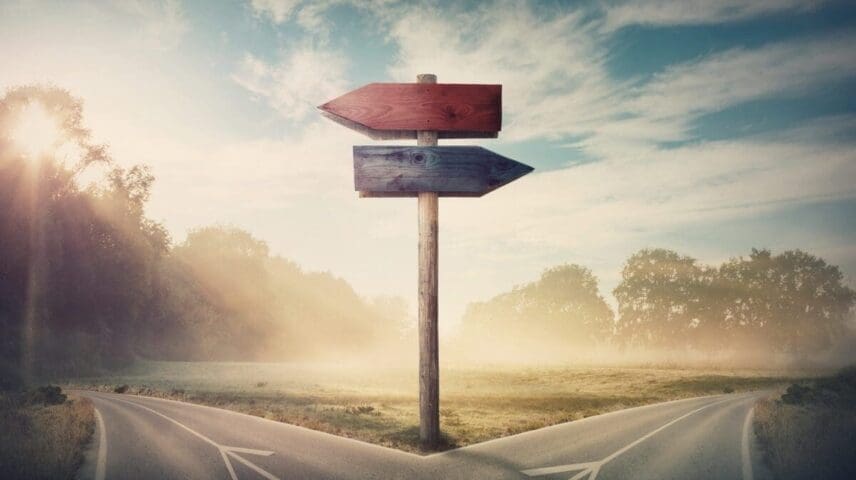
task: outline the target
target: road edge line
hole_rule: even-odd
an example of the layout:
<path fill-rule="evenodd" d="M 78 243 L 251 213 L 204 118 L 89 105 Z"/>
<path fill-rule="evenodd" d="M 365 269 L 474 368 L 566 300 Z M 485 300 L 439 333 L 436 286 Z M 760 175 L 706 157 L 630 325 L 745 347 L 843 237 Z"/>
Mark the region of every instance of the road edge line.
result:
<path fill-rule="evenodd" d="M 647 433 L 609 455 L 599 460 L 583 463 L 560 465 L 556 466 L 522 470 L 520 472 L 530 476 L 542 476 L 551 473 L 557 473 L 563 471 L 577 471 L 579 465 L 592 465 L 592 468 L 579 473 L 571 479 L 579 478 L 587 472 L 591 473 L 590 480 L 595 480 L 601 467 L 662 431 L 684 419 L 708 408 L 717 405 L 733 400 L 733 398 L 727 398 L 708 403 L 698 408 L 677 417 Z M 748 396 L 739 396 L 735 398 L 752 398 Z"/>
<path fill-rule="evenodd" d="M 95 480 L 104 480 L 106 473 L 107 440 L 106 429 L 103 418 L 97 407 L 93 405 L 93 409 L 95 416 L 99 442 L 97 451 L 95 475 L 94 476 Z"/>
<path fill-rule="evenodd" d="M 750 448 L 750 429 L 754 415 L 755 406 L 754 403 L 749 410 L 745 418 L 742 431 L 741 440 L 742 473 L 742 480 L 754 480 L 752 462 Z"/>

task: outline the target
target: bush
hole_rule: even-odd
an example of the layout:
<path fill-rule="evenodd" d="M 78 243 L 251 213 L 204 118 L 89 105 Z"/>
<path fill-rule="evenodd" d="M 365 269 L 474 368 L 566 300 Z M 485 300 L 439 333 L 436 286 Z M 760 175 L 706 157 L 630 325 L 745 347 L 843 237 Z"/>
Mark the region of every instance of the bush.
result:
<path fill-rule="evenodd" d="M 42 386 L 28 392 L 27 397 L 27 403 L 31 404 L 52 405 L 57 405 L 65 403 L 67 396 L 63 394 L 61 388 L 57 386 L 47 385 L 49 386 Z"/>
<path fill-rule="evenodd" d="M 818 479 L 831 480 L 856 478 L 856 464 L 853 460 L 853 447 L 856 436 L 856 404 L 829 406 L 804 397 L 800 397 L 805 403 L 796 405 L 774 400 L 763 400 L 755 406 L 755 432 L 760 443 L 765 461 L 771 470 L 771 478 L 786 480 Z M 802 387 L 794 390 L 802 393 Z"/>
<path fill-rule="evenodd" d="M 732 393 L 736 390 L 734 388 L 730 386 L 727 386 L 723 388 L 723 393 L 728 394 Z"/>
<path fill-rule="evenodd" d="M 782 402 L 793 405 L 799 405 L 804 403 L 808 400 L 812 393 L 812 389 L 809 387 L 797 384 L 791 384 L 786 391 L 781 397 Z"/>
<path fill-rule="evenodd" d="M 118 386 L 114 388 L 114 392 L 116 393 L 123 394 L 127 392 L 129 388 L 128 384 L 124 384 Z"/>

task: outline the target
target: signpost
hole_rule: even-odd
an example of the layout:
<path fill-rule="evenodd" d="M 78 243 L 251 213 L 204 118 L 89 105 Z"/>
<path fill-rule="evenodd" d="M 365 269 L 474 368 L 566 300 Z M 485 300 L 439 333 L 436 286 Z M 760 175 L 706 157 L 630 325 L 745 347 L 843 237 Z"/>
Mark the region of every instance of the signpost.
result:
<path fill-rule="evenodd" d="M 532 171 L 531 167 L 479 147 L 437 147 L 438 138 L 496 138 L 501 128 L 501 85 L 437 84 L 435 74 L 417 75 L 417 83 L 373 83 L 343 95 L 319 107 L 326 117 L 375 139 L 417 139 L 417 146 L 354 146 L 355 188 L 362 197 L 417 197 L 419 236 L 418 324 L 420 353 L 419 365 L 420 437 L 423 449 L 435 449 L 439 443 L 439 368 L 437 311 L 438 299 L 438 200 L 440 196 L 479 197 Z"/>

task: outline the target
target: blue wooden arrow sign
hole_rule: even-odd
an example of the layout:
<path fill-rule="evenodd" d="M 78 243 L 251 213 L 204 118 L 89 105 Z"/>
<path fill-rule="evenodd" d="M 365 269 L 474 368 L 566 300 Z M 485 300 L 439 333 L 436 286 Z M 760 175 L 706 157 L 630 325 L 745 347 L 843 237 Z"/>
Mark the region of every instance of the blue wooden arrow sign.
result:
<path fill-rule="evenodd" d="M 415 147 L 409 146 L 354 146 L 354 162 L 355 188 L 365 196 L 376 197 L 398 197 L 415 196 L 420 192 L 436 192 L 439 196 L 454 197 L 479 197 L 531 172 L 533 168 L 483 148 L 474 146 Z"/>

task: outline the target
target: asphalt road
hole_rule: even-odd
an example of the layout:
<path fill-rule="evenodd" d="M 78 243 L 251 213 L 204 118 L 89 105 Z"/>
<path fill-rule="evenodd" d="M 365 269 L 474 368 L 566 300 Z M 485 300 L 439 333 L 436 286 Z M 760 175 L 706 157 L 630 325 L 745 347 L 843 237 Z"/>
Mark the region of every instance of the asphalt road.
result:
<path fill-rule="evenodd" d="M 751 426 L 752 405 L 763 393 L 723 395 L 663 403 L 605 414 L 429 456 L 421 456 L 220 409 L 146 397 L 90 392 L 77 392 L 93 400 L 98 426 L 93 446 L 81 471 L 81 478 L 148 479 L 476 479 L 719 479 L 763 480 L 767 476 L 760 465 Z"/>

